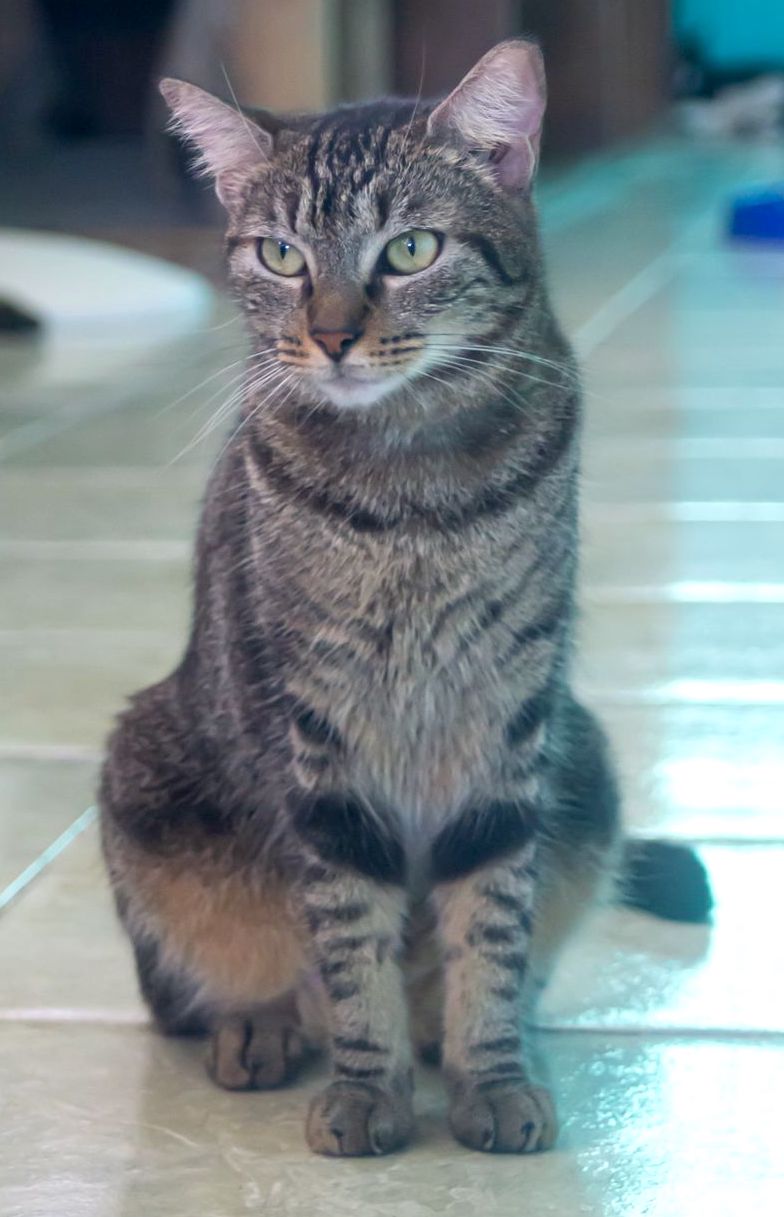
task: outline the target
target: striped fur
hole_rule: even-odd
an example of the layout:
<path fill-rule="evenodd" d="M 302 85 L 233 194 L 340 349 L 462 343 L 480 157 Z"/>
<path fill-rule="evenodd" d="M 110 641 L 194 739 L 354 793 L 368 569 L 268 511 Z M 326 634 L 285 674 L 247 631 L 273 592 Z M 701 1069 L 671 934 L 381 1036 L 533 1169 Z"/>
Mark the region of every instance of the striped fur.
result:
<path fill-rule="evenodd" d="M 135 944 L 145 994 L 164 1030 L 213 1029 L 212 1072 L 225 1086 L 272 1085 L 290 1076 L 307 1042 L 327 1040 L 334 1080 L 311 1108 L 306 1129 L 313 1149 L 334 1154 L 385 1152 L 405 1142 L 411 1130 L 411 1040 L 429 1058 L 442 1054 L 455 1136 L 474 1148 L 521 1152 L 548 1147 L 556 1134 L 550 1100 L 528 1077 L 520 1032 L 521 1007 L 577 913 L 601 886 L 616 845 L 615 793 L 599 729 L 568 692 L 568 668 L 575 568 L 580 405 L 572 356 L 549 309 L 530 193 L 498 176 L 498 149 L 468 147 L 430 121 L 431 108 L 393 101 L 345 109 L 316 119 L 256 119 L 273 151 L 222 184 L 229 215 L 229 271 L 254 343 L 241 419 L 211 479 L 199 532 L 193 631 L 175 672 L 134 697 L 110 741 L 101 792 L 105 850 L 120 913 Z M 413 226 L 443 233 L 441 255 L 427 272 L 393 281 L 378 268 L 384 241 Z M 290 283 L 259 268 L 257 241 L 277 236 L 307 252 L 309 273 Z M 209 100 L 190 92 L 178 113 L 176 87 L 168 91 L 186 135 L 209 143 Z M 337 373 L 312 336 L 316 325 L 360 334 Z M 200 147 L 204 163 L 226 165 L 219 149 Z"/>

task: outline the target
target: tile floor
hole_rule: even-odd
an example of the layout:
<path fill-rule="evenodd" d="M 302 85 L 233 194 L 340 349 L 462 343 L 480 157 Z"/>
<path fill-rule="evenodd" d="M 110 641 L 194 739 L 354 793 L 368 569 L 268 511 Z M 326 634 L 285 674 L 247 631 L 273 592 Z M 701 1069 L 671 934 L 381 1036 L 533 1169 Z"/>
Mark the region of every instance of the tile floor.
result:
<path fill-rule="evenodd" d="M 190 536 L 214 440 L 192 444 L 199 428 L 232 387 L 242 335 L 227 306 L 216 299 L 215 328 L 162 349 L 81 351 L 75 359 L 0 349 L 3 403 L 0 425 L 0 1061 L 0 1211 L 7 1217 L 134 1217 L 337 1214 L 646 1217 L 770 1215 L 784 1211 L 784 961 L 779 893 L 784 859 L 784 254 L 729 248 L 721 239 L 722 209 L 735 186 L 784 174 L 784 148 L 691 147 L 663 140 L 579 167 L 542 186 L 541 199 L 554 294 L 587 368 L 584 599 L 579 682 L 611 728 L 625 782 L 628 821 L 639 832 L 696 840 L 716 886 L 717 908 L 713 927 L 671 927 L 632 913 L 597 913 L 566 954 L 542 1011 L 538 1050 L 558 1095 L 564 1130 L 556 1152 L 534 1160 L 486 1159 L 458 1148 L 446 1136 L 438 1078 L 423 1073 L 418 1094 L 419 1136 L 411 1151 L 385 1161 L 333 1162 L 310 1158 L 302 1142 L 301 1117 L 314 1077 L 287 1092 L 242 1097 L 219 1092 L 204 1078 L 197 1046 L 161 1041 L 147 1030 L 124 941 L 114 923 L 89 806 L 102 738 L 125 693 L 161 674 L 177 657 L 187 613 Z"/>

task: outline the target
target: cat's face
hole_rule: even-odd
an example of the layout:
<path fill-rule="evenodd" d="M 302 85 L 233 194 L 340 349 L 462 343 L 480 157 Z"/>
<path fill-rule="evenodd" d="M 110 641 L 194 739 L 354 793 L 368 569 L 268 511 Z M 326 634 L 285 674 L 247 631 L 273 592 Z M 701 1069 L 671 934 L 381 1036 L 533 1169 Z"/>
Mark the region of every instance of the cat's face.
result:
<path fill-rule="evenodd" d="M 271 124 L 243 118 L 191 86 L 171 85 L 187 94 L 168 95 L 181 126 L 199 145 L 229 214 L 229 277 L 249 319 L 259 355 L 268 354 L 258 380 L 289 393 L 346 408 L 368 408 L 404 387 L 411 391 L 480 365 L 483 347 L 493 346 L 518 319 L 537 265 L 529 191 L 543 106 L 540 60 L 527 43 L 511 43 L 490 52 L 496 65 L 489 84 L 483 62 L 443 104 L 414 111 L 411 102 L 349 108 L 310 122 Z M 522 103 L 516 96 L 499 112 L 497 95 L 504 80 L 527 90 Z"/>

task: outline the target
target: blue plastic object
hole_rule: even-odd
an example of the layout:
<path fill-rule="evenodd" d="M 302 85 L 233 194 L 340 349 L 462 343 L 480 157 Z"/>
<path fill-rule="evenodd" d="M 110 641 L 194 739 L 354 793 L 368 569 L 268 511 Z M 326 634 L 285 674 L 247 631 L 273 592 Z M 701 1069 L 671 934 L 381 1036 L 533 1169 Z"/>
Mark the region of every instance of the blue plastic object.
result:
<path fill-rule="evenodd" d="M 784 183 L 739 196 L 733 204 L 730 217 L 729 230 L 730 236 L 741 239 L 767 241 L 784 241 Z"/>

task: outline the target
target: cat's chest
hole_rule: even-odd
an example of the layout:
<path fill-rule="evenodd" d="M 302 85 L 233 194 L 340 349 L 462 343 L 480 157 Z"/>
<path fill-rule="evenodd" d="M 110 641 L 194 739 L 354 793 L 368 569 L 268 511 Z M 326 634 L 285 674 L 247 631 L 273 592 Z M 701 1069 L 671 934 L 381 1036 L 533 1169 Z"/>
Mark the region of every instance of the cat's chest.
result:
<path fill-rule="evenodd" d="M 345 579 L 328 603 L 329 586 L 322 583 L 320 607 L 301 605 L 301 613 L 311 619 L 299 676 L 327 719 L 336 726 L 345 745 L 346 780 L 372 798 L 400 810 L 424 827 L 469 801 L 474 793 L 491 783 L 502 744 L 503 726 L 519 697 L 520 676 L 500 662 L 505 631 L 498 619 L 499 588 L 506 586 L 509 572 L 488 561 L 488 555 L 465 547 L 458 554 L 406 555 L 405 560 L 377 562 L 363 569 L 355 586 Z"/>

